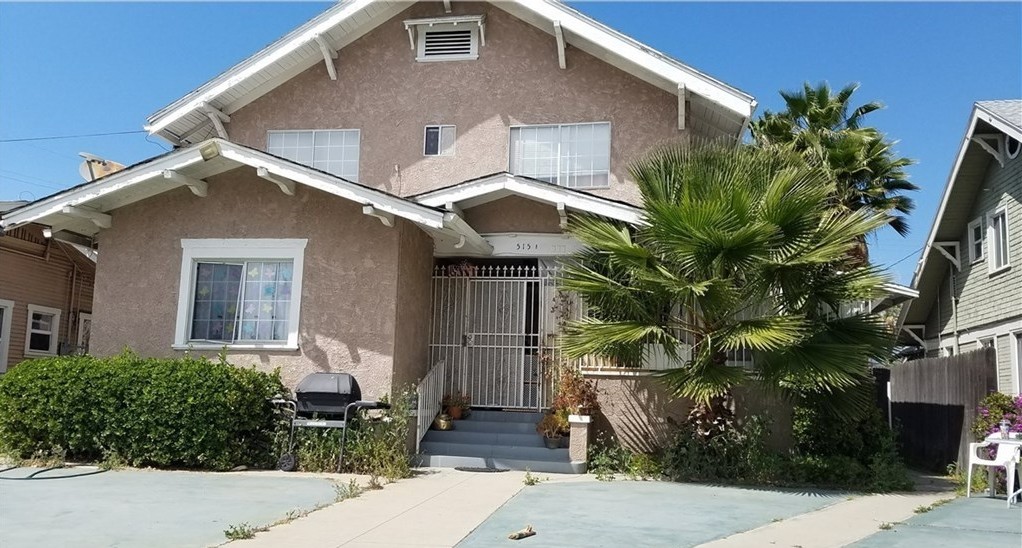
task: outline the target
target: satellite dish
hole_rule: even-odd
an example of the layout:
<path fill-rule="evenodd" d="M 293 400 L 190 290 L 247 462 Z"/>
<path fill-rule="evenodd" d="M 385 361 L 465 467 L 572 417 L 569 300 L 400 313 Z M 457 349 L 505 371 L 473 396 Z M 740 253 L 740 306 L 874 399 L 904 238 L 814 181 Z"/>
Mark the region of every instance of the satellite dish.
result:
<path fill-rule="evenodd" d="M 113 161 L 107 160 L 89 153 L 82 152 L 78 154 L 85 159 L 79 167 L 79 173 L 83 179 L 90 182 L 124 169 L 124 165 Z"/>

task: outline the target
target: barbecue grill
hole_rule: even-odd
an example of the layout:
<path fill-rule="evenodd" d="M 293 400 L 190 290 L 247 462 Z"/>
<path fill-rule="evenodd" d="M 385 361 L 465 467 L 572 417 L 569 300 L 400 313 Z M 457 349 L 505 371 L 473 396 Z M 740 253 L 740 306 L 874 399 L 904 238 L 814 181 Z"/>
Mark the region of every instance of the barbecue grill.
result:
<path fill-rule="evenodd" d="M 290 428 L 287 452 L 279 457 L 278 468 L 284 471 L 294 471 L 297 467 L 297 458 L 294 451 L 295 428 L 325 428 L 342 429 L 342 434 L 339 451 L 338 473 L 342 467 L 347 428 L 355 418 L 359 409 L 389 409 L 389 405 L 381 402 L 361 400 L 361 390 L 355 378 L 348 373 L 314 373 L 305 377 L 298 385 L 295 391 L 295 399 L 285 399 L 279 396 L 271 401 L 275 404 L 281 406 L 290 417 Z"/>

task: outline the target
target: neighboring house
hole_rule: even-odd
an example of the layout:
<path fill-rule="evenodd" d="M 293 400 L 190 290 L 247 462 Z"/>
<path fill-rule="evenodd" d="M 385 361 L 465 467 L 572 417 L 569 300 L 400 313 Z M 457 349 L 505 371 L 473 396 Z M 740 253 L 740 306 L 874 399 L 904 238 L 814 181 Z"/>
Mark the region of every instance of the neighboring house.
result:
<path fill-rule="evenodd" d="M 922 347 L 926 356 L 953 355 L 989 346 L 995 348 L 999 391 L 1010 394 L 1022 393 L 1022 225 L 1022 105 L 1022 100 L 981 101 L 974 105 L 965 135 L 913 280 L 913 286 L 921 294 L 901 311 L 902 339 Z"/>
<path fill-rule="evenodd" d="M 456 2 L 342 2 L 148 118 L 147 130 L 173 143 L 175 150 L 7 213 L 1 223 L 10 228 L 36 223 L 97 239 L 99 252 L 91 350 L 102 356 L 130 347 L 147 356 L 181 356 L 187 351 L 211 355 L 226 347 L 232 362 L 279 369 L 290 385 L 314 371 L 348 371 L 355 375 L 368 399 L 420 380 L 434 363 L 447 363 L 444 392 L 468 391 L 477 407 L 541 409 L 549 399 L 542 357 L 555 338 L 557 293 L 550 278 L 553 265 L 580 245 L 563 231 L 568 214 L 583 212 L 634 223 L 639 218 L 637 186 L 628 178 L 627 165 L 656 144 L 696 139 L 740 140 L 757 104 L 749 95 L 635 41 L 556 1 Z M 667 397 L 646 379 L 606 379 L 605 413 L 622 424 L 640 424 L 636 439 L 645 440 L 649 421 L 664 421 Z"/>
<path fill-rule="evenodd" d="M 46 227 L 38 224 L 29 224 L 0 231 L 0 374 L 25 359 L 87 351 L 90 337 L 93 290 L 95 275 L 95 253 L 86 246 L 52 236 Z M 28 202 L 0 202 L 0 214 L 24 205 Z"/>

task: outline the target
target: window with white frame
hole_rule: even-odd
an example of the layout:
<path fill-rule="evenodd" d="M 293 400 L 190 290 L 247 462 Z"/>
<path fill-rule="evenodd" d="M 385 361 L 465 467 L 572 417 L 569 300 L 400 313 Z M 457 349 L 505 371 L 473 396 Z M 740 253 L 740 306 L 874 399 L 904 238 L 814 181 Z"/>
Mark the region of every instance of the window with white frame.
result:
<path fill-rule="evenodd" d="M 1017 157 L 1022 149 L 1022 143 L 1015 139 L 1009 136 L 1005 136 L 1005 150 L 1008 158 L 1013 159 Z"/>
<path fill-rule="evenodd" d="M 969 223 L 968 228 L 968 237 L 970 260 L 974 262 L 982 260 L 984 256 L 985 244 L 985 234 L 982 216 Z"/>
<path fill-rule="evenodd" d="M 280 157 L 321 170 L 354 182 L 359 182 L 360 129 L 343 129 L 341 130 L 272 130 L 267 133 L 267 152 Z"/>
<path fill-rule="evenodd" d="M 521 126 L 512 127 L 510 134 L 510 171 L 515 174 L 534 178 L 570 188 L 600 188 L 609 186 L 610 143 L 611 131 L 610 122 L 595 123 Z"/>
<path fill-rule="evenodd" d="M 58 350 L 58 342 L 61 317 L 62 312 L 60 309 L 28 304 L 28 325 L 25 344 L 25 354 L 35 354 L 56 355 Z"/>
<path fill-rule="evenodd" d="M 995 358 L 994 359 L 996 364 L 997 358 L 996 336 L 992 336 L 978 339 L 978 350 L 993 349 Z"/>
<path fill-rule="evenodd" d="M 453 156 L 456 136 L 456 127 L 453 125 L 429 125 L 425 127 L 424 138 L 424 156 Z"/>
<path fill-rule="evenodd" d="M 991 273 L 1007 268 L 1010 264 L 1009 259 L 1008 233 L 1007 222 L 1007 214 L 1006 209 L 1002 208 L 988 216 L 987 236 L 989 244 L 989 256 L 988 263 Z"/>
<path fill-rule="evenodd" d="M 305 239 L 222 239 L 196 240 L 184 239 L 182 243 L 182 262 L 175 348 L 218 348 L 222 347 L 296 349 L 297 344 Z"/>

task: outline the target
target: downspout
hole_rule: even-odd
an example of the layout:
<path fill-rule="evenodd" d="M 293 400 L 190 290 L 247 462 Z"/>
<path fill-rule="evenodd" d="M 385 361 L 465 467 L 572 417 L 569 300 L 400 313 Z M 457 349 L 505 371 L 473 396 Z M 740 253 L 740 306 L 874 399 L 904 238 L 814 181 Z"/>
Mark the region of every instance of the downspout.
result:
<path fill-rule="evenodd" d="M 951 269 L 949 277 L 949 287 L 950 291 L 949 295 L 952 309 L 953 321 L 953 351 L 956 356 L 960 354 L 959 341 L 958 314 L 957 303 L 958 305 L 958 299 L 955 293 L 955 274 L 953 269 Z"/>

